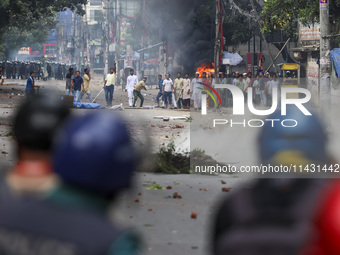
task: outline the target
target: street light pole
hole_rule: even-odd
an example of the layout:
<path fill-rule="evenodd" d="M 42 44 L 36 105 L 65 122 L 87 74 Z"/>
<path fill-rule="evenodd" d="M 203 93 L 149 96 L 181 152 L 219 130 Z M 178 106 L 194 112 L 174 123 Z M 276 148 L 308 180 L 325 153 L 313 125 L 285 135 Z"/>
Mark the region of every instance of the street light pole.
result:
<path fill-rule="evenodd" d="M 329 112 L 330 102 L 330 72 L 331 68 L 330 53 L 330 40 L 329 33 L 330 35 L 329 12 L 329 0 L 320 0 L 320 59 L 320 75 L 319 94 L 320 106 L 324 107 L 324 113 Z"/>

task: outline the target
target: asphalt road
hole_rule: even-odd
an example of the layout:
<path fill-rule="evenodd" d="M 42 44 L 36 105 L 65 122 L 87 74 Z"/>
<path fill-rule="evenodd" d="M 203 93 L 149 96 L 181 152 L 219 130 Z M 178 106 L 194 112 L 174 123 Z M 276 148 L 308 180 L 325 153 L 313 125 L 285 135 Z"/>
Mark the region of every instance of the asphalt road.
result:
<path fill-rule="evenodd" d="M 233 192 L 240 185 L 247 185 L 250 179 L 246 180 L 238 178 L 235 176 L 213 176 L 190 174 L 192 175 L 164 175 L 139 173 L 136 175 L 135 188 L 124 194 L 120 197 L 118 202 L 112 208 L 112 214 L 117 222 L 136 228 L 143 237 L 144 243 L 144 250 L 143 254 L 152 255 L 171 255 L 175 254 L 196 255 L 203 255 L 210 254 L 209 246 L 211 239 L 211 230 L 215 212 L 219 202 Z M 155 187 L 156 183 L 164 188 L 157 190 L 150 190 L 150 185 Z M 229 192 L 222 192 L 223 187 L 231 188 Z M 197 213 L 197 219 L 191 218 L 191 213 Z M 181 198 L 173 198 L 173 194 L 177 192 Z M 221 181 L 226 182 L 223 185 Z"/>
<path fill-rule="evenodd" d="M 209 245 L 211 238 L 211 229 L 215 211 L 219 201 L 235 191 L 238 186 L 246 184 L 249 179 L 243 179 L 239 176 L 215 175 L 160 175 L 149 173 L 137 173 L 134 188 L 120 196 L 116 203 L 112 208 L 110 214 L 118 223 L 135 228 L 139 231 L 144 241 L 144 255 L 166 255 L 171 254 L 198 255 L 209 254 Z M 231 109 L 223 109 L 222 113 L 218 113 L 209 111 L 207 118 L 201 118 L 200 112 L 192 112 L 157 109 L 126 109 L 122 113 L 134 131 L 134 139 L 138 142 L 145 143 L 145 130 L 149 132 L 152 145 L 147 148 L 150 152 L 155 152 L 173 140 L 178 149 L 186 151 L 196 148 L 204 149 L 208 155 L 212 156 L 219 162 L 229 163 L 237 166 L 257 164 L 258 160 L 257 135 L 259 130 L 255 130 L 247 128 L 230 128 L 223 126 L 216 129 L 211 128 L 213 118 L 229 119 L 231 115 Z M 18 85 L 17 86 L 0 88 L 0 168 L 9 169 L 16 159 L 14 141 L 8 135 L 10 131 L 10 123 L 20 102 L 23 98 L 24 86 Z M 333 108 L 331 120 L 326 123 L 329 137 L 329 144 L 328 149 L 335 160 L 339 160 L 340 150 L 340 134 L 339 130 L 340 116 L 339 105 Z M 47 94 L 53 90 L 63 94 L 65 81 L 37 82 L 44 87 L 41 91 Z M 194 121 L 190 122 L 174 120 L 167 122 L 152 117 L 157 116 L 186 116 L 191 115 Z M 127 97 L 125 92 L 118 88 L 115 92 L 114 104 L 127 104 Z M 154 98 L 159 90 L 153 89 L 147 91 L 145 105 L 154 104 Z M 94 97 L 102 88 L 101 80 L 93 80 L 92 96 Z M 99 104 L 104 104 L 105 100 L 102 94 L 97 100 Z M 85 114 L 87 110 L 75 110 L 74 114 Z M 158 190 L 148 189 L 154 187 L 158 184 L 165 189 Z M 176 191 L 182 198 L 171 198 Z M 222 192 L 223 187 L 231 188 L 229 192 Z M 196 219 L 191 218 L 192 213 L 198 214 Z M 248 113 L 247 118 L 255 118 Z M 215 142 L 206 143 L 208 139 Z M 171 185 L 171 189 L 165 188 Z M 222 184 L 222 180 L 227 184 Z"/>

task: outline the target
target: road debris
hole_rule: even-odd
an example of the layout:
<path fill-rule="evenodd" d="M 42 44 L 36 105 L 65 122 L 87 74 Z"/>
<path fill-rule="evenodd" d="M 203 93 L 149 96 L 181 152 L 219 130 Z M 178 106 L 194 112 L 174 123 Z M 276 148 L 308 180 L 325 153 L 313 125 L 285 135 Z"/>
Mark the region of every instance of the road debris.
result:
<path fill-rule="evenodd" d="M 193 212 L 191 214 L 191 218 L 194 219 L 198 218 L 197 217 L 197 213 Z"/>
<path fill-rule="evenodd" d="M 229 192 L 230 190 L 230 188 L 224 187 L 220 190 L 222 190 L 222 192 Z"/>

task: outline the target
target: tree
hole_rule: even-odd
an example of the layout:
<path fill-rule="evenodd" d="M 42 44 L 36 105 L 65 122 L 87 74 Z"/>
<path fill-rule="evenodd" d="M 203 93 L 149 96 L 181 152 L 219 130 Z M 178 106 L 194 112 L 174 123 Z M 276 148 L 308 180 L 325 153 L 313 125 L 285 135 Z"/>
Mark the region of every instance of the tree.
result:
<path fill-rule="evenodd" d="M 262 14 L 262 18 L 264 25 L 264 33 L 274 33 L 278 31 L 282 30 L 284 34 L 290 37 L 294 38 L 298 38 L 298 22 L 300 22 L 304 25 L 309 25 L 319 21 L 319 1 L 305 0 L 266 0 Z M 340 0 L 329 0 L 330 6 L 330 16 L 331 32 L 335 33 L 339 30 L 340 14 Z"/>
<path fill-rule="evenodd" d="M 85 14 L 83 7 L 87 2 L 87 0 L 56 0 L 52 1 L 48 0 L 0 0 L 0 53 L 4 57 L 9 57 L 9 49 L 15 50 L 19 48 L 18 42 L 41 43 L 46 39 L 49 29 L 53 28 L 56 24 L 56 20 L 55 18 L 58 12 L 68 9 L 77 12 L 80 16 Z"/>
<path fill-rule="evenodd" d="M 251 12 L 252 8 L 250 2 L 246 0 L 229 1 L 223 0 L 224 12 L 223 28 L 224 32 L 224 36 L 226 40 L 226 45 L 230 46 L 234 46 L 247 43 L 251 39 L 254 34 L 259 34 L 259 30 L 254 18 Z M 213 24 L 213 29 L 215 29 L 215 18 L 216 0 L 202 0 L 201 2 L 195 10 L 195 15 L 193 20 L 196 25 L 200 26 L 206 23 Z M 255 4 L 260 7 L 257 3 Z"/>

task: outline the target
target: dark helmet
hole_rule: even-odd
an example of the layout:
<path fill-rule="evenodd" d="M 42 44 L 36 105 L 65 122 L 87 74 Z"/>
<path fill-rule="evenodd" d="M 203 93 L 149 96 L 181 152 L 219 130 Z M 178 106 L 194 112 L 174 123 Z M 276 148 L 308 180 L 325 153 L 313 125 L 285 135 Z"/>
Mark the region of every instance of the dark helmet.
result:
<path fill-rule="evenodd" d="M 128 128 L 123 122 L 123 119 L 117 115 L 106 112 L 98 112 L 87 115 L 75 117 L 67 123 L 58 137 L 53 154 L 53 166 L 56 173 L 60 176 L 64 183 L 96 193 L 107 196 L 114 195 L 117 191 L 130 186 L 131 177 L 135 167 L 135 154 Z"/>
<path fill-rule="evenodd" d="M 327 137 L 323 126 L 316 113 L 309 110 L 312 114 L 312 116 L 305 116 L 296 106 L 287 106 L 287 115 L 283 116 L 279 110 L 272 114 L 268 119 L 273 119 L 278 120 L 272 128 L 272 122 L 266 122 L 265 126 L 263 127 L 259 137 L 260 155 L 262 162 L 277 161 L 277 155 L 288 155 L 296 157 L 300 157 L 307 161 L 318 162 L 327 162 L 328 159 L 326 149 Z M 294 127 L 285 127 L 278 123 L 289 119 L 296 120 L 298 124 Z M 286 157 L 284 161 L 294 160 Z M 280 163 L 284 163 L 280 159 Z"/>
<path fill-rule="evenodd" d="M 70 110 L 63 105 L 59 101 L 46 97 L 35 97 L 34 100 L 26 101 L 20 108 L 15 117 L 13 127 L 14 134 L 19 145 L 29 150 L 48 151 L 50 150 L 53 143 L 53 139 L 56 131 L 70 114 Z"/>

